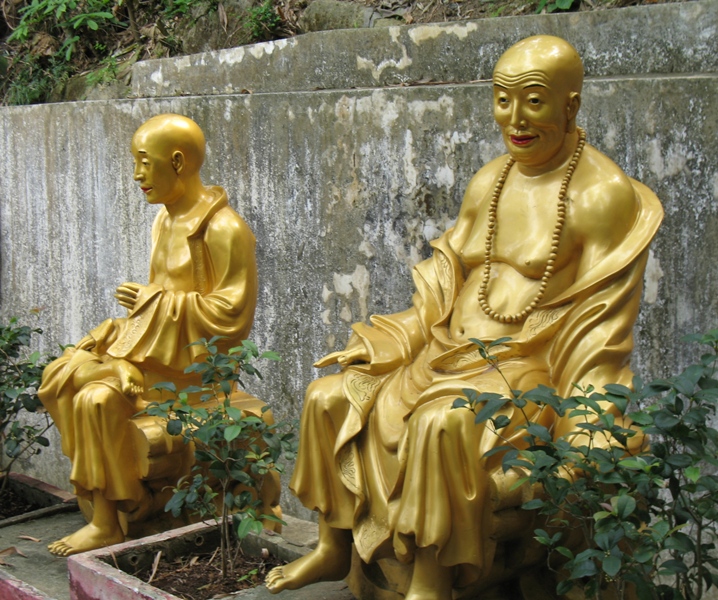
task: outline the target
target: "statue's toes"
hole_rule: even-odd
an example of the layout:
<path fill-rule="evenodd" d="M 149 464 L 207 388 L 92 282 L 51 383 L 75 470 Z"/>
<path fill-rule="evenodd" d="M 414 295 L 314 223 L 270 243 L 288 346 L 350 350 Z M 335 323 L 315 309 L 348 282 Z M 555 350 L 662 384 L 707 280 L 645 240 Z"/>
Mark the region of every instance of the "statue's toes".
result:
<path fill-rule="evenodd" d="M 265 579 L 265 583 L 268 587 L 272 587 L 275 583 L 283 578 L 283 570 L 281 566 L 279 566 L 272 569 L 268 574 Z"/>
<path fill-rule="evenodd" d="M 62 540 L 58 540 L 48 546 L 49 551 L 53 554 L 57 556 L 67 556 L 67 552 L 69 551 L 70 547 Z"/>

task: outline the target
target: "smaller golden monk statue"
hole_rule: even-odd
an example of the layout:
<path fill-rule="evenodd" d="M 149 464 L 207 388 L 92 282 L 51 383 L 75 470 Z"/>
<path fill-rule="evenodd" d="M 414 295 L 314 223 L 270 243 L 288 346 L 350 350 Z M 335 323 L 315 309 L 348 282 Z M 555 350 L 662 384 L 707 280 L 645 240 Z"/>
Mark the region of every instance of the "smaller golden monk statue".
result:
<path fill-rule="evenodd" d="M 205 138 L 197 123 L 181 115 L 165 114 L 149 119 L 133 135 L 131 149 L 134 160 L 134 177 L 149 203 L 162 205 L 153 224 L 149 284 L 127 282 L 118 287 L 115 296 L 121 306 L 127 309 L 127 318 L 107 319 L 45 369 L 39 395 L 61 432 L 63 452 L 72 460 L 71 481 L 79 498 L 92 506 L 90 524 L 49 546 L 51 553 L 64 556 L 124 541 L 124 521 L 142 520 L 163 509 L 162 489 L 172 485 L 192 466 L 181 440 L 167 435 L 162 424 L 148 417 L 139 422 L 135 415 L 160 395 L 150 387 L 161 381 L 173 381 L 179 390 L 197 382 L 183 370 L 198 359 L 202 348 L 188 344 L 204 337 L 224 336 L 228 348 L 247 338 L 253 322 L 257 293 L 255 238 L 244 220 L 230 207 L 224 189 L 204 186 L 199 175 L 205 156 Z M 256 410 L 260 402 L 245 395 L 243 407 Z"/>
<path fill-rule="evenodd" d="M 561 38 L 540 35 L 520 41 L 501 56 L 493 72 L 493 111 L 509 153 L 486 164 L 469 183 L 456 225 L 432 243 L 434 256 L 415 267 L 413 307 L 399 314 L 371 317 L 371 324 L 357 323 L 347 347 L 318 361 L 317 367 L 338 363 L 344 370 L 313 382 L 307 391 L 301 422 L 299 454 L 290 486 L 306 507 L 319 512 L 319 544 L 311 554 L 269 573 L 266 586 L 274 593 L 320 581 L 347 577 L 356 597 L 368 599 L 442 600 L 489 597 L 534 599 L 529 585 L 519 584 L 524 574 L 543 559 L 521 554 L 531 532 L 516 509 L 523 501 L 502 472 L 498 454 L 486 459 L 483 455 L 501 441 L 490 429 L 475 425 L 471 411 L 451 409 L 466 388 L 509 395 L 507 383 L 481 356 L 470 337 L 487 342 L 509 337 L 498 353 L 511 389 L 529 390 L 543 383 L 567 397 L 575 383 L 601 388 L 607 383 L 631 384 L 632 374 L 627 363 L 633 345 L 632 330 L 638 311 L 648 248 L 662 218 L 661 204 L 649 189 L 626 176 L 616 164 L 589 144 L 575 121 L 581 104 L 583 65 L 575 49 Z M 571 423 L 544 412 L 531 415 L 559 436 L 571 431 Z M 508 413 L 512 421 L 503 434 L 521 421 L 520 415 Z"/>

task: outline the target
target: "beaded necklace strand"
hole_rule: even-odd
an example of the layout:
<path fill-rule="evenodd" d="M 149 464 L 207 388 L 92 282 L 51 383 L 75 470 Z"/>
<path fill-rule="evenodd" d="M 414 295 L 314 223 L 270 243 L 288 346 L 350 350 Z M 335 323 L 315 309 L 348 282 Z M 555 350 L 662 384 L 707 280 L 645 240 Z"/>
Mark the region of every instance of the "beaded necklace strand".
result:
<path fill-rule="evenodd" d="M 565 221 L 567 190 L 585 145 L 586 139 L 585 131 L 581 128 L 577 128 L 579 138 L 577 146 L 570 161 L 565 175 L 562 181 L 557 204 L 557 220 L 553 232 L 551 249 L 544 272 L 542 276 L 539 291 L 531 302 L 519 313 L 508 315 L 498 313 L 489 306 L 487 295 L 491 271 L 491 254 L 497 231 L 497 206 L 506 180 L 515 161 L 511 156 L 503 168 L 494 190 L 488 213 L 488 228 L 485 245 L 486 251 L 485 255 L 483 279 L 479 290 L 478 301 L 481 308 L 486 315 L 495 320 L 504 323 L 521 323 L 534 311 L 543 297 L 547 288 L 547 284 L 555 269 L 555 264 L 561 235 Z"/>

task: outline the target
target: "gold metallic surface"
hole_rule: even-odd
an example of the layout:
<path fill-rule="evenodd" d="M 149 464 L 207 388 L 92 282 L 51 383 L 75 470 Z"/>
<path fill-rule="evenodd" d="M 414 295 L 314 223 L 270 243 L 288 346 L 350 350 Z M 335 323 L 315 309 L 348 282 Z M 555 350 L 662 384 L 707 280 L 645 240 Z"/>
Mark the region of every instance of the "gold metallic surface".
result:
<path fill-rule="evenodd" d="M 520 41 L 502 56 L 494 71 L 494 114 L 509 152 L 484 166 L 469 183 L 456 225 L 433 243 L 433 256 L 413 269 L 416 289 L 411 308 L 399 314 L 371 317 L 371 324 L 357 323 L 346 349 L 323 357 L 316 366 L 340 363 L 343 372 L 314 381 L 307 391 L 301 425 L 299 454 L 291 486 L 304 505 L 319 512 L 320 540 L 314 553 L 271 572 L 266 581 L 271 592 L 301 587 L 315 581 L 346 577 L 356 596 L 367 599 L 448 600 L 452 598 L 551 597 L 553 587 L 542 585 L 540 572 L 530 570 L 543 556 L 532 547 L 530 520 L 516 510 L 524 498 L 502 474 L 499 455 L 482 458 L 500 439 L 475 422 L 472 412 L 450 408 L 463 389 L 508 393 L 506 383 L 482 358 L 469 338 L 491 341 L 506 336 L 513 338 L 500 349 L 502 368 L 513 389 L 528 390 L 542 383 L 570 396 L 572 384 L 632 383 L 628 359 L 633 346 L 632 329 L 638 312 L 648 247 L 663 217 L 659 201 L 648 188 L 630 179 L 609 159 L 587 143 L 581 154 L 575 119 L 580 106 L 583 68 L 575 49 L 559 38 L 539 36 Z M 545 413 L 532 415 L 558 436 L 571 431 L 571 423 Z M 520 416 L 506 410 L 513 423 L 504 432 L 518 441 Z M 501 593 L 507 583 L 514 583 L 513 595 Z M 488 261 L 491 275 L 482 291 Z"/>
<path fill-rule="evenodd" d="M 192 463 L 191 448 L 162 430 L 152 417 L 132 417 L 158 396 L 148 388 L 160 381 L 174 381 L 179 389 L 195 382 L 183 370 L 198 358 L 200 347 L 187 345 L 203 337 L 227 336 L 223 343 L 229 348 L 247 337 L 253 321 L 257 294 L 257 278 L 254 234 L 229 204 L 223 188 L 205 186 L 199 176 L 205 153 L 205 138 L 197 124 L 183 116 L 160 115 L 145 122 L 133 136 L 134 176 L 149 203 L 161 205 L 153 226 L 149 284 L 128 282 L 118 286 L 115 297 L 127 311 L 127 318 L 107 319 L 45 369 L 39 395 L 61 432 L 63 452 L 72 460 L 71 481 L 79 498 L 92 506 L 90 523 L 77 532 L 50 545 L 50 550 L 57 555 L 68 555 L 124 540 L 121 522 L 146 519 L 157 507 L 159 490 L 176 482 Z M 242 408 L 246 395 L 236 402 Z"/>

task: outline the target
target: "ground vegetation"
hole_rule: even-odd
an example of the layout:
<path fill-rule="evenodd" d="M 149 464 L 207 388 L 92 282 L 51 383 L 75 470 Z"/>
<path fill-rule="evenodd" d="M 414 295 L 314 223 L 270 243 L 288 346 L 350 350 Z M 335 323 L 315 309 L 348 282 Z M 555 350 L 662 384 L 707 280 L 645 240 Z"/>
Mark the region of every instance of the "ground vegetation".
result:
<path fill-rule="evenodd" d="M 302 18 L 312 0 L 0 0 L 0 102 L 4 105 L 28 104 L 86 98 L 93 89 L 109 88 L 108 97 L 118 97 L 127 94 L 132 64 L 140 60 L 182 55 L 293 36 L 312 29 L 311 22 Z M 599 10 L 637 4 L 647 4 L 672 0 L 337 0 L 342 3 L 373 9 L 375 18 L 371 24 L 404 24 L 437 22 L 561 11 Z"/>

